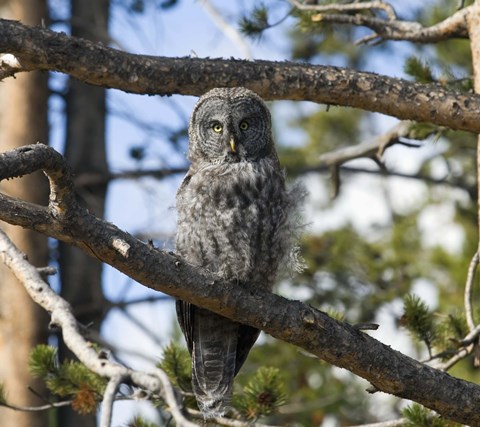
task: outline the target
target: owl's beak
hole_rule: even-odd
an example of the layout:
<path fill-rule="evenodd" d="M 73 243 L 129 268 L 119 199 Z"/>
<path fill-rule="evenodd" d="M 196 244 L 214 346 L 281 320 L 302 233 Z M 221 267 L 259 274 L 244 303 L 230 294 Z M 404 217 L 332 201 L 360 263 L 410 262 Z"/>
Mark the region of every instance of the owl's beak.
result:
<path fill-rule="evenodd" d="M 231 137 L 230 142 L 231 151 L 232 153 L 236 153 L 236 146 L 235 141 L 233 137 Z"/>

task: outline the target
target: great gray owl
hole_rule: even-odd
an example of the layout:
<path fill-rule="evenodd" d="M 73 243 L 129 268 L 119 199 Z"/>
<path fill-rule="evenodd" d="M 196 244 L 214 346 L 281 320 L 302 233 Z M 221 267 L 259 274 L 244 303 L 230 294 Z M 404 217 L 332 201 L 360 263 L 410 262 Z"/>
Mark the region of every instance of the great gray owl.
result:
<path fill-rule="evenodd" d="M 200 98 L 193 111 L 189 127 L 189 158 L 191 166 L 177 193 L 178 224 L 176 245 L 178 253 L 191 264 L 204 268 L 224 279 L 233 281 L 240 286 L 248 284 L 271 290 L 280 265 L 291 261 L 296 228 L 294 218 L 300 192 L 286 189 L 284 174 L 280 167 L 271 132 L 271 117 L 265 102 L 251 90 L 240 88 L 215 88 Z M 199 406 L 205 417 L 222 416 L 228 409 L 232 394 L 233 379 L 240 369 L 259 334 L 259 329 L 237 323 L 184 301 L 177 301 L 177 316 L 192 358 L 192 385 Z"/>

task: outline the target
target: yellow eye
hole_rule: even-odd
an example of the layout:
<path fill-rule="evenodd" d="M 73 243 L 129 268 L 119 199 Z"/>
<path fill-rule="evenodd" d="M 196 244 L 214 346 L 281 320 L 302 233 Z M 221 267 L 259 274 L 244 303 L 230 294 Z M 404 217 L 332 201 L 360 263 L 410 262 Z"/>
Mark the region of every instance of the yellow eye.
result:
<path fill-rule="evenodd" d="M 214 123 L 212 127 L 213 131 L 217 133 L 221 133 L 223 130 L 223 126 L 219 123 Z"/>
<path fill-rule="evenodd" d="M 239 126 L 241 130 L 247 130 L 249 127 L 249 125 L 247 121 L 242 121 Z"/>

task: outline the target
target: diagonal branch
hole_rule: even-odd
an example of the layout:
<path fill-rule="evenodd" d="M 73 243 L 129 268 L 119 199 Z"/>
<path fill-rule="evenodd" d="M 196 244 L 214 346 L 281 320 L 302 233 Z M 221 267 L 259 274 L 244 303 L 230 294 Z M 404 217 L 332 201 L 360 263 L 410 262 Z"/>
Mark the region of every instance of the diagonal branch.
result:
<path fill-rule="evenodd" d="M 390 115 L 400 119 L 434 123 L 449 128 L 480 132 L 480 96 L 446 90 L 440 85 L 425 85 L 365 72 L 360 72 L 342 68 L 286 62 L 157 57 L 131 54 L 42 28 L 32 28 L 13 21 L 0 20 L 0 52 L 10 53 L 17 58 L 24 70 L 39 70 L 63 72 L 92 85 L 119 89 L 128 92 L 155 95 L 181 94 L 198 96 L 215 87 L 246 86 L 268 100 L 304 100 L 327 104 L 348 106 Z M 0 79 L 6 76 L 0 65 Z"/>
<path fill-rule="evenodd" d="M 394 350 L 348 324 L 334 320 L 324 313 L 298 301 L 292 301 L 265 291 L 222 281 L 211 274 L 188 264 L 173 254 L 155 250 L 109 223 L 93 216 L 75 204 L 66 211 L 70 214 L 56 217 L 52 215 L 58 202 L 54 198 L 51 207 L 39 207 L 0 195 L 0 219 L 10 223 L 33 229 L 80 247 L 146 286 L 211 310 L 228 318 L 262 329 L 277 338 L 298 346 L 332 364 L 346 369 L 366 379 L 378 390 L 418 402 L 450 419 L 471 425 L 480 425 L 480 387 L 432 368 Z M 35 167 L 46 170 L 60 193 L 70 186 L 68 168 L 58 162 L 59 154 L 46 145 L 38 144 L 0 155 L 0 180 L 19 175 L 17 169 L 32 172 Z M 76 331 L 76 324 L 65 302 L 47 298 L 53 291 L 44 285 L 37 284 L 33 287 L 34 299 L 52 313 L 52 320 L 62 326 L 63 333 L 74 336 L 65 340 L 70 348 L 76 349 L 84 343 Z M 133 382 L 147 389 L 160 388 L 159 378 L 124 370 L 98 357 L 92 348 L 85 348 L 76 355 L 91 369 L 110 377 L 120 374 L 128 375 Z M 22 283 L 30 277 L 20 277 Z M 6 256 L 3 248 L 1 255 Z"/>

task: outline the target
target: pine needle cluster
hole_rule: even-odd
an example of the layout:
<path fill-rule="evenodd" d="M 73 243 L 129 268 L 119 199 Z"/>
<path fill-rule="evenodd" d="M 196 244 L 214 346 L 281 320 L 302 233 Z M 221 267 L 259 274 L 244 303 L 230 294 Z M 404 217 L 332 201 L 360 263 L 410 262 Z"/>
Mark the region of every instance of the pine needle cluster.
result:
<path fill-rule="evenodd" d="M 433 412 L 429 410 L 418 404 L 414 403 L 403 410 L 402 414 L 407 420 L 404 425 L 406 427 L 452 427 L 459 426 L 459 424 L 453 422 L 442 418 Z"/>
<path fill-rule="evenodd" d="M 287 394 L 285 384 L 281 376 L 279 369 L 271 367 L 260 367 L 254 375 L 243 389 L 241 394 L 237 395 L 234 400 L 234 405 L 243 417 L 248 420 L 255 420 L 263 416 L 267 416 L 276 412 L 280 406 L 284 405 L 287 399 Z"/>
<path fill-rule="evenodd" d="M 158 424 L 149 421 L 145 419 L 140 416 L 135 416 L 132 420 L 128 422 L 126 427 L 158 427 Z"/>
<path fill-rule="evenodd" d="M 84 365 L 78 361 L 68 360 L 59 363 L 58 358 L 57 349 L 51 346 L 41 344 L 35 347 L 30 354 L 29 369 L 33 376 L 40 378 L 44 381 L 47 388 L 54 396 L 65 399 L 72 399 L 72 408 L 80 414 L 85 414 L 94 413 L 98 404 L 101 400 L 108 381 L 91 371 Z"/>
<path fill-rule="evenodd" d="M 171 342 L 164 350 L 162 360 L 157 365 L 157 367 L 163 370 L 169 377 L 173 385 L 177 387 L 184 392 L 191 393 L 193 392 L 191 384 L 191 377 L 192 373 L 190 356 L 186 348 L 183 347 L 177 343 Z"/>
<path fill-rule="evenodd" d="M 250 16 L 245 16 L 241 18 L 239 23 L 240 31 L 247 36 L 253 39 L 259 39 L 262 35 L 264 31 L 270 27 L 268 19 L 268 12 L 267 8 L 263 5 L 259 5 L 254 7 L 252 11 Z"/>
<path fill-rule="evenodd" d="M 418 296 L 409 294 L 404 297 L 404 313 L 401 319 L 402 325 L 406 327 L 417 340 L 424 342 L 431 357 L 434 348 L 437 352 L 435 356 L 444 359 L 449 357 L 457 348 L 458 343 L 467 335 L 468 330 L 464 315 L 463 313 L 457 312 L 452 313 L 447 316 L 439 316 L 428 308 L 428 306 Z"/>
<path fill-rule="evenodd" d="M 414 78 L 417 82 L 426 84 L 435 82 L 436 80 L 434 76 L 430 65 L 426 62 L 414 56 L 410 56 L 406 61 L 404 65 L 404 72 L 408 75 Z"/>

